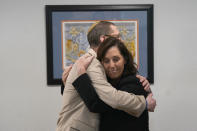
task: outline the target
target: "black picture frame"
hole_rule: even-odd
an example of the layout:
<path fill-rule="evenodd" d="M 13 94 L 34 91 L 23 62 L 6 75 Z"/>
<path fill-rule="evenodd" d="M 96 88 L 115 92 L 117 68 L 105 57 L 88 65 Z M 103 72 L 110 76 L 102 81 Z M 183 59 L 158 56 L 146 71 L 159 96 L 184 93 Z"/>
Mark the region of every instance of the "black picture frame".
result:
<path fill-rule="evenodd" d="M 47 58 L 47 85 L 57 85 L 61 84 L 61 74 L 63 71 L 61 67 L 63 66 L 60 66 L 56 68 L 56 64 L 62 65 L 61 64 L 61 46 L 59 45 L 61 42 L 61 36 L 58 37 L 58 28 L 61 27 L 61 23 L 56 22 L 55 18 L 57 13 L 57 18 L 64 19 L 62 15 L 58 15 L 58 13 L 64 14 L 65 12 L 65 15 L 71 12 L 71 13 L 96 12 L 108 12 L 113 11 L 120 12 L 127 11 L 125 12 L 137 13 L 135 14 L 138 18 L 137 14 L 141 12 L 143 12 L 144 16 L 146 19 L 142 21 L 147 25 L 143 28 L 143 32 L 144 30 L 146 35 L 145 35 L 143 39 L 147 38 L 146 39 L 145 42 L 141 42 L 142 47 L 141 47 L 143 50 L 140 52 L 146 52 L 140 56 L 141 58 L 145 59 L 145 64 L 146 66 L 144 68 L 146 71 L 145 75 L 141 74 L 142 75 L 146 77 L 149 81 L 150 83 L 154 83 L 154 47 L 153 49 L 154 42 L 154 38 L 153 29 L 154 25 L 153 21 L 154 11 L 153 9 L 154 5 L 152 4 L 131 4 L 127 5 L 45 5 L 46 27 L 46 36 Z M 147 46 L 144 50 L 143 44 Z M 58 69 L 57 73 L 54 71 Z M 58 62 L 53 62 L 56 60 Z M 65 19 L 69 19 L 68 17 Z M 57 26 L 57 29 L 56 27 L 53 26 Z M 141 39 L 140 37 L 139 40 Z"/>

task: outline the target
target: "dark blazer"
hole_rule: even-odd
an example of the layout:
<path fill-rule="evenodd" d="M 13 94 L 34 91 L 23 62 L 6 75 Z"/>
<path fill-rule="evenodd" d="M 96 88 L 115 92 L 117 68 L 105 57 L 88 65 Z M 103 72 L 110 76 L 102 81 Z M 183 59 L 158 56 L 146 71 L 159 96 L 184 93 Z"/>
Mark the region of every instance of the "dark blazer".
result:
<path fill-rule="evenodd" d="M 112 108 L 106 104 L 100 99 L 91 83 L 91 81 L 87 74 L 83 74 L 73 82 L 73 84 L 75 88 L 81 97 L 88 108 L 91 112 L 100 113 L 100 121 L 99 130 L 102 131 L 149 131 L 148 115 L 148 111 L 146 109 L 139 118 L 130 115 L 125 112 L 115 109 Z M 119 83 L 117 85 L 113 85 L 116 89 L 124 91 L 135 94 L 136 95 L 144 95 L 145 98 L 147 96 L 147 92 L 144 91 L 143 87 L 136 76 L 131 76 L 131 75 L 121 79 Z"/>
<path fill-rule="evenodd" d="M 65 87 L 63 82 L 61 80 L 61 95 L 63 95 L 64 89 Z"/>

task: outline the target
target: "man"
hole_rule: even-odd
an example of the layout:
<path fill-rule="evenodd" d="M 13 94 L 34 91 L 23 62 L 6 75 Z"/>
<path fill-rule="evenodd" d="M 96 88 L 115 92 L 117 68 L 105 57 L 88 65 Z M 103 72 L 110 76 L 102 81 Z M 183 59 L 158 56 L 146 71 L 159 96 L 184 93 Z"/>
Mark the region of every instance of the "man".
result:
<path fill-rule="evenodd" d="M 109 36 L 119 37 L 119 32 L 117 28 L 113 23 L 105 21 L 101 21 L 91 26 L 88 32 L 88 39 L 91 49 L 89 49 L 87 54 L 81 57 L 95 56 L 92 61 L 87 70 L 87 73 L 90 77 L 93 83 L 92 83 L 96 90 L 101 100 L 102 100 L 107 104 L 116 109 L 122 110 L 136 117 L 140 116 L 146 107 L 146 102 L 148 103 L 147 108 L 150 111 L 154 111 L 155 106 L 157 102 L 151 97 L 153 96 L 148 96 L 146 100 L 143 96 L 138 96 L 121 91 L 119 91 L 114 88 L 107 82 L 105 72 L 100 62 L 96 58 L 96 53 L 99 46 L 101 42 Z M 76 64 L 74 64 L 70 72 L 66 81 L 63 96 L 63 107 L 58 120 L 58 125 L 56 131 L 98 131 L 99 115 L 95 113 L 90 112 L 72 85 L 73 81 L 78 77 Z"/>

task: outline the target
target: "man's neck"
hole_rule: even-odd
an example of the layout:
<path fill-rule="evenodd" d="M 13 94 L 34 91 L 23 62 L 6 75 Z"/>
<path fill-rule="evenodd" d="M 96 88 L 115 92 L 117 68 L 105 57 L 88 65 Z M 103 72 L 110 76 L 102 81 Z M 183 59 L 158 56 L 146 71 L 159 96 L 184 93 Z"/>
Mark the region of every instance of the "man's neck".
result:
<path fill-rule="evenodd" d="M 97 54 L 98 47 L 89 47 L 92 48 Z"/>

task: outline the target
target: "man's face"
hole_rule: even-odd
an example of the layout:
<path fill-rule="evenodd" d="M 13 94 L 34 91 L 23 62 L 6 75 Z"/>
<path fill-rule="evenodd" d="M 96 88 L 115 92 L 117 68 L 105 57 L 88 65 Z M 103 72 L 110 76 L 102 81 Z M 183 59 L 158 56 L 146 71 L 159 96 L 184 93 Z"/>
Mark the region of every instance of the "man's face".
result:
<path fill-rule="evenodd" d="M 120 39 L 120 33 L 116 26 L 115 25 L 111 25 L 111 27 L 112 33 L 108 35 L 119 39 Z"/>
<path fill-rule="evenodd" d="M 111 30 L 112 33 L 110 34 L 104 35 L 100 37 L 100 41 L 101 43 L 107 38 L 110 36 L 113 37 L 120 39 L 121 39 L 120 36 L 120 35 L 119 31 L 115 25 L 112 25 L 110 26 Z"/>

